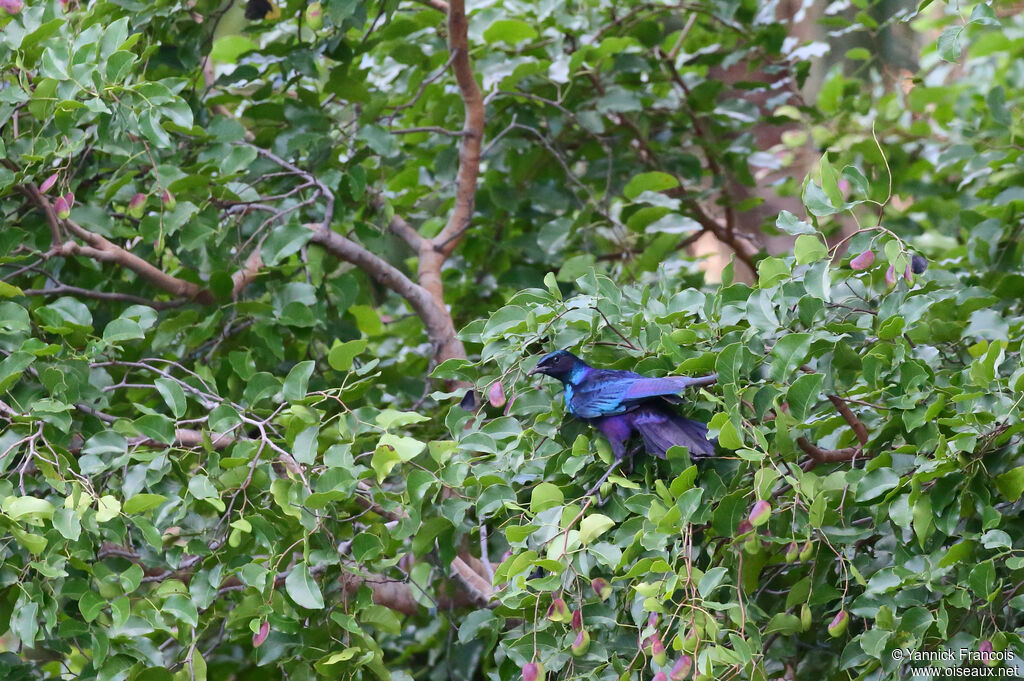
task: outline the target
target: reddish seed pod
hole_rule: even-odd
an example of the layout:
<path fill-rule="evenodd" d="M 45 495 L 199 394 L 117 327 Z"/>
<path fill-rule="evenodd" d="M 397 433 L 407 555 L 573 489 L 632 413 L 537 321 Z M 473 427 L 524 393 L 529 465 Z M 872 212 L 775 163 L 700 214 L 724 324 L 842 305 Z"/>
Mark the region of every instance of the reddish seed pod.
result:
<path fill-rule="evenodd" d="M 162 202 L 164 206 L 167 210 L 173 210 L 176 206 L 176 199 L 172 193 L 167 190 L 164 190 L 161 197 Z"/>
<path fill-rule="evenodd" d="M 849 622 L 849 614 L 844 610 L 840 610 L 828 626 L 827 630 L 830 636 L 835 638 L 841 636 L 847 629 Z"/>
<path fill-rule="evenodd" d="M 531 662 L 530 663 L 524 664 L 522 668 L 522 677 L 523 681 L 545 681 L 545 671 L 543 665 L 539 663 Z"/>
<path fill-rule="evenodd" d="M 70 215 L 70 205 L 65 196 L 59 196 L 54 203 L 54 209 L 57 215 L 61 219 L 67 219 Z"/>
<path fill-rule="evenodd" d="M 885 281 L 888 287 L 893 287 L 896 283 L 896 275 L 895 270 L 893 265 L 890 265 L 887 270 L 885 276 Z"/>
<path fill-rule="evenodd" d="M 54 173 L 48 177 L 39 187 L 40 191 L 44 193 L 48 191 L 53 187 L 56 182 L 58 178 L 58 173 Z"/>
<path fill-rule="evenodd" d="M 497 381 L 491 385 L 489 391 L 489 402 L 494 407 L 502 407 L 506 402 L 506 396 L 501 381 Z"/>
<path fill-rule="evenodd" d="M 650 612 L 648 619 L 648 627 L 653 628 L 657 627 L 658 619 L 658 614 L 655 612 Z"/>
<path fill-rule="evenodd" d="M 653 681 L 668 681 L 668 677 L 666 675 L 663 671 L 659 671 L 653 676 Z"/>
<path fill-rule="evenodd" d="M 565 622 L 570 620 L 571 616 L 568 608 L 564 600 L 560 597 L 553 598 L 553 600 L 547 611 L 547 618 L 552 621 L 557 622 Z"/>
<path fill-rule="evenodd" d="M 913 276 L 912 269 L 909 263 L 905 268 L 903 276 L 907 282 L 912 284 L 913 280 Z"/>
<path fill-rule="evenodd" d="M 602 578 L 594 578 L 591 583 L 592 588 L 602 601 L 606 600 L 612 595 L 612 588 L 608 582 Z"/>
<path fill-rule="evenodd" d="M 263 621 L 260 626 L 258 631 L 253 636 L 253 647 L 259 647 L 267 639 L 270 629 L 269 621 Z"/>
<path fill-rule="evenodd" d="M 767 523 L 770 518 L 772 507 L 766 500 L 758 500 L 753 506 L 748 518 L 748 520 L 753 527 L 758 527 Z"/>
<path fill-rule="evenodd" d="M 693 665 L 693 660 L 691 656 L 683 654 L 674 664 L 668 676 L 671 681 L 681 681 L 690 675 Z"/>
<path fill-rule="evenodd" d="M 796 561 L 799 555 L 799 548 L 795 542 L 791 542 L 788 546 L 785 554 L 785 558 L 786 562 L 791 563 Z"/>
<path fill-rule="evenodd" d="M 573 630 L 577 631 L 581 631 L 583 627 L 582 612 L 578 609 L 573 611 L 571 619 L 571 626 Z"/>
<path fill-rule="evenodd" d="M 659 665 L 664 665 L 667 660 L 667 652 L 659 636 L 657 635 L 650 637 L 653 639 L 650 648 L 650 653 L 655 663 Z"/>
<path fill-rule="evenodd" d="M 584 629 L 580 630 L 571 646 L 572 655 L 578 657 L 585 655 L 589 648 L 590 642 L 591 641 L 589 633 Z"/>
<path fill-rule="evenodd" d="M 875 255 L 873 251 L 869 249 L 861 253 L 852 259 L 851 258 L 850 265 L 851 269 L 856 270 L 864 270 L 869 268 L 874 263 Z"/>

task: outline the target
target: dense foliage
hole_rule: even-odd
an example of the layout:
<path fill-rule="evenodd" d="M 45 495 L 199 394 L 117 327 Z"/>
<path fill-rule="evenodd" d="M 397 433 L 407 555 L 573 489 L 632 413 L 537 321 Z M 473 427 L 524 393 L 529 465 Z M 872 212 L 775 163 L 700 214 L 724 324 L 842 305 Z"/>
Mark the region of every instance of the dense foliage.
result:
<path fill-rule="evenodd" d="M 806 5 L 794 19 L 756 1 L 511 3 L 380 2 L 291 0 L 249 22 L 241 2 L 3 1 L 0 10 L 0 525 L 0 675 L 6 679 L 521 679 L 543 665 L 549 678 L 651 679 L 659 671 L 702 678 L 907 678 L 910 653 L 952 650 L 1022 656 L 1022 369 L 1024 18 L 995 6 Z M 709 422 L 721 455 L 693 466 L 682 448 L 661 461 L 640 455 L 596 496 L 584 495 L 611 460 L 604 440 L 567 416 L 555 382 L 526 378 L 536 354 L 568 347 L 595 364 L 656 375 L 718 373 L 717 384 L 687 394 L 686 414 Z M 701 238 L 737 256 L 708 284 L 692 249 Z M 910 34 L 914 67 L 898 73 L 877 47 Z"/>

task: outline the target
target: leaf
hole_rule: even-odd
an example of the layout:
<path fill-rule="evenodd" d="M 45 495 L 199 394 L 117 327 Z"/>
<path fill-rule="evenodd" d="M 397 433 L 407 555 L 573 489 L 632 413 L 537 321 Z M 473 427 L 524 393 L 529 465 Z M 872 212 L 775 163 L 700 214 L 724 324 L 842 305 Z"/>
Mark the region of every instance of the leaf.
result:
<path fill-rule="evenodd" d="M 304 608 L 316 610 L 323 609 L 325 606 L 322 594 L 319 587 L 313 579 L 306 562 L 299 562 L 290 571 L 285 581 L 286 591 L 293 601 Z"/>
<path fill-rule="evenodd" d="M 635 176 L 629 181 L 623 190 L 623 194 L 632 201 L 645 191 L 660 192 L 680 186 L 678 180 L 673 176 L 663 172 L 656 172 L 641 173 Z"/>
<path fill-rule="evenodd" d="M 121 503 L 117 498 L 111 495 L 103 495 L 97 502 L 97 507 L 96 520 L 99 522 L 105 522 L 114 518 L 120 514 L 121 510 Z"/>
<path fill-rule="evenodd" d="M 824 377 L 820 373 L 802 375 L 792 383 L 787 393 L 787 400 L 791 414 L 796 420 L 801 422 L 806 419 L 815 403 L 817 402 Z"/>
<path fill-rule="evenodd" d="M 2 503 L 2 509 L 5 515 L 14 520 L 41 518 L 47 519 L 52 517 L 54 513 L 54 505 L 47 500 L 29 496 L 16 497 L 10 496 L 4 499 Z"/>
<path fill-rule="evenodd" d="M 157 507 L 167 500 L 166 496 L 159 494 L 153 494 L 144 493 L 134 495 L 123 504 L 123 511 L 128 514 L 140 513 Z"/>
<path fill-rule="evenodd" d="M 698 582 L 697 588 L 702 598 L 707 598 L 717 587 L 721 585 L 728 573 L 728 569 L 724 567 L 715 567 L 705 573 Z"/>
<path fill-rule="evenodd" d="M 963 31 L 963 27 L 959 26 L 954 26 L 946 29 L 941 33 L 938 39 L 938 51 L 940 58 L 948 62 L 955 62 L 959 61 L 962 51 L 960 36 Z"/>
<path fill-rule="evenodd" d="M 782 210 L 776 221 L 776 227 L 782 231 L 791 235 L 814 234 L 818 231 L 813 226 L 806 222 L 800 220 L 793 214 L 788 211 Z"/>
<path fill-rule="evenodd" d="M 483 38 L 488 43 L 504 42 L 512 45 L 525 41 L 535 39 L 538 35 L 537 31 L 527 22 L 516 19 L 500 19 L 495 21 L 484 31 Z"/>
<path fill-rule="evenodd" d="M 328 363 L 334 370 L 343 372 L 348 371 L 351 367 L 355 357 L 365 350 L 368 342 L 365 338 L 342 343 L 336 340 L 328 355 Z"/>
<path fill-rule="evenodd" d="M 995 483 L 998 490 L 1005 498 L 1012 502 L 1016 502 L 1024 491 L 1024 466 L 1021 466 L 996 476 Z"/>
<path fill-rule="evenodd" d="M 777 341 L 771 352 L 774 357 L 771 368 L 772 377 L 774 381 L 783 382 L 793 374 L 805 361 L 813 339 L 813 335 L 806 333 L 787 334 Z"/>
<path fill-rule="evenodd" d="M 180 384 L 167 378 L 160 377 L 155 379 L 154 386 L 172 412 L 176 419 L 180 419 L 185 413 L 187 409 L 186 395 Z"/>
<path fill-rule="evenodd" d="M 795 260 L 799 264 L 806 264 L 820 260 L 828 256 L 828 249 L 817 236 L 806 235 L 802 235 L 797 237 L 794 249 Z"/>
<path fill-rule="evenodd" d="M 315 367 L 315 362 L 311 360 L 307 360 L 296 364 L 289 372 L 283 384 L 283 395 L 286 400 L 293 401 L 300 400 L 306 397 L 308 381 Z"/>
<path fill-rule="evenodd" d="M 580 540 L 582 544 L 587 545 L 594 539 L 600 536 L 609 529 L 615 525 L 614 521 L 610 518 L 601 514 L 591 514 L 582 520 L 580 526 Z"/>
<path fill-rule="evenodd" d="M 804 193 L 803 201 L 809 212 L 818 217 L 825 217 L 839 212 L 839 209 L 833 206 L 828 197 L 821 187 L 812 181 L 807 184 Z"/>
<path fill-rule="evenodd" d="M 532 490 L 530 508 L 533 513 L 539 513 L 549 508 L 561 505 L 564 501 L 564 496 L 560 488 L 551 483 L 545 482 L 541 482 Z"/>
<path fill-rule="evenodd" d="M 58 508 L 54 513 L 52 521 L 54 526 L 63 537 L 71 541 L 77 541 L 81 534 L 81 525 L 79 516 L 75 510 L 66 508 Z"/>

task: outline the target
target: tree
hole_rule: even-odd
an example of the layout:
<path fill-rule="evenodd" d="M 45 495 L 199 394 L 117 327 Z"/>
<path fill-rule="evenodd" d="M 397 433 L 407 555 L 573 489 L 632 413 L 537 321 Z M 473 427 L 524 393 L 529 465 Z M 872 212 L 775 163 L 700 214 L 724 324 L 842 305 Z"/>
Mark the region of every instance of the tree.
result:
<path fill-rule="evenodd" d="M 1 626 L 13 648 L 0 656 L 4 678 L 525 678 L 543 663 L 549 678 L 651 678 L 658 670 L 707 678 L 903 678 L 914 655 L 943 649 L 1019 656 L 1021 491 L 1020 218 L 1018 17 L 979 3 L 964 15 L 943 9 L 825 20 L 839 34 L 901 26 L 926 37 L 919 77 L 893 89 L 868 51 L 850 50 L 812 97 L 800 88 L 820 47 L 786 39 L 792 23 L 753 3 L 604 3 L 465 7 L 464 2 L 281 4 L 281 16 L 246 22 L 240 3 L 9 3 L 1 20 L 0 399 Z M 573 348 L 595 364 L 657 374 L 718 372 L 718 384 L 688 395 L 686 411 L 709 422 L 722 456 L 694 467 L 682 449 L 662 461 L 640 457 L 598 497 L 584 494 L 608 463 L 605 443 L 565 414 L 555 387 L 525 379 L 535 354 L 557 347 Z M 712 287 L 687 249 L 708 234 L 736 255 Z M 823 154 L 806 179 L 794 155 L 814 144 Z M 779 213 L 759 205 L 767 192 L 795 208 Z M 770 255 L 762 245 L 781 234 L 793 247 Z"/>

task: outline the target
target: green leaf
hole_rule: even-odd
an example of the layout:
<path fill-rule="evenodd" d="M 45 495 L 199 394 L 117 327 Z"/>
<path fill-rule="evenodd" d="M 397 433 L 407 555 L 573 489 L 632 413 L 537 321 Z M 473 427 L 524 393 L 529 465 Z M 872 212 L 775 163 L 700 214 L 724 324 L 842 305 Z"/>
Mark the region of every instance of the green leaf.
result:
<path fill-rule="evenodd" d="M 178 382 L 163 377 L 155 378 L 154 385 L 176 419 L 183 417 L 187 409 L 187 405 L 186 396 L 183 389 Z"/>
<path fill-rule="evenodd" d="M 97 500 L 97 507 L 96 520 L 99 522 L 106 522 L 118 516 L 121 511 L 121 503 L 117 498 L 111 495 L 105 495 Z"/>
<path fill-rule="evenodd" d="M 802 375 L 793 382 L 787 392 L 787 400 L 791 414 L 798 421 L 804 421 L 817 401 L 819 396 L 824 377 L 820 373 Z"/>
<path fill-rule="evenodd" d="M 1024 491 L 1024 466 L 1021 466 L 996 476 L 995 481 L 996 486 L 1000 493 L 1007 499 L 1012 502 L 1016 502 Z"/>
<path fill-rule="evenodd" d="M 776 221 L 776 227 L 782 231 L 790 235 L 813 234 L 817 233 L 814 227 L 808 223 L 800 220 L 793 214 L 788 211 L 782 210 Z"/>
<path fill-rule="evenodd" d="M 817 236 L 802 235 L 797 237 L 794 249 L 794 255 L 798 264 L 806 264 L 820 260 L 828 256 L 828 249 Z"/>
<path fill-rule="evenodd" d="M 341 343 L 336 340 L 328 355 L 328 363 L 334 370 L 343 372 L 348 371 L 351 367 L 355 357 L 366 349 L 368 341 L 365 339 L 360 339 Z"/>
<path fill-rule="evenodd" d="M 624 188 L 623 193 L 628 199 L 632 200 L 636 198 L 645 191 L 658 192 L 662 192 L 679 186 L 678 180 L 673 176 L 663 172 L 655 172 L 640 173 L 631 179 Z"/>
<path fill-rule="evenodd" d="M 534 487 L 531 496 L 530 510 L 535 514 L 556 506 L 560 506 L 564 501 L 564 496 L 560 488 L 553 484 L 547 482 L 543 482 Z"/>
<path fill-rule="evenodd" d="M 955 62 L 959 61 L 962 51 L 960 36 L 964 30 L 962 26 L 953 26 L 944 30 L 938 38 L 938 51 L 940 58 L 948 62 Z"/>
<path fill-rule="evenodd" d="M 307 360 L 296 364 L 289 372 L 284 382 L 283 389 L 283 395 L 286 400 L 293 401 L 300 400 L 306 397 L 308 381 L 315 367 L 315 362 L 311 360 Z"/>
<path fill-rule="evenodd" d="M 501 42 L 514 45 L 520 42 L 536 39 L 539 33 L 528 23 L 517 19 L 500 19 L 493 22 L 483 33 L 484 40 L 489 44 Z"/>
<path fill-rule="evenodd" d="M 783 382 L 797 371 L 799 367 L 805 363 L 807 354 L 809 352 L 813 336 L 807 333 L 787 334 L 777 341 L 771 352 L 774 357 L 771 368 L 772 377 L 774 381 Z"/>
<path fill-rule="evenodd" d="M 128 514 L 140 513 L 158 507 L 167 500 L 166 495 L 143 493 L 134 495 L 123 504 L 123 511 Z"/>
<path fill-rule="evenodd" d="M 581 521 L 580 528 L 580 540 L 583 545 L 587 545 L 594 539 L 600 536 L 615 525 L 614 521 L 610 518 L 601 514 L 590 514 Z"/>
<path fill-rule="evenodd" d="M 325 605 L 322 594 L 319 587 L 314 580 L 305 562 L 299 562 L 291 570 L 285 580 L 285 586 L 288 594 L 295 603 L 304 608 L 315 610 L 323 609 Z"/>
<path fill-rule="evenodd" d="M 29 496 L 16 497 L 10 496 L 4 499 L 1 506 L 4 514 L 13 520 L 17 520 L 41 518 L 46 519 L 51 518 L 54 513 L 54 506 L 47 500 Z"/>

